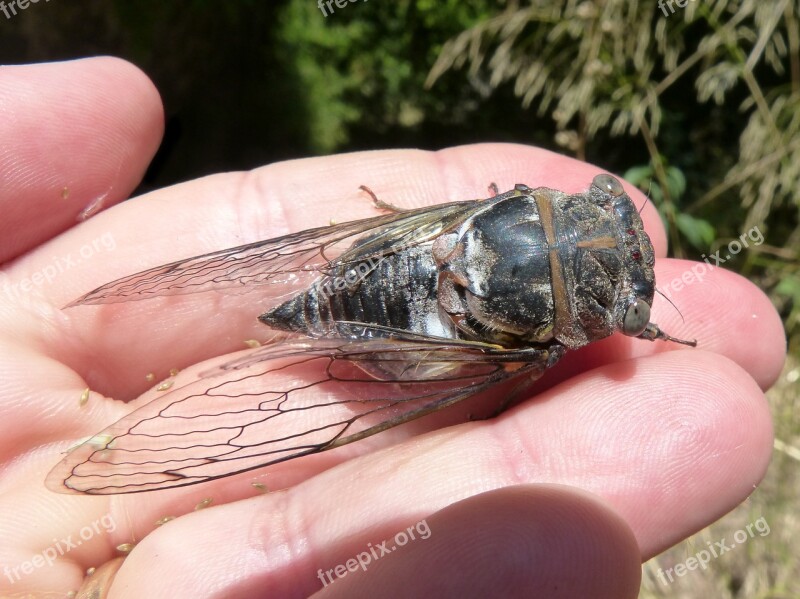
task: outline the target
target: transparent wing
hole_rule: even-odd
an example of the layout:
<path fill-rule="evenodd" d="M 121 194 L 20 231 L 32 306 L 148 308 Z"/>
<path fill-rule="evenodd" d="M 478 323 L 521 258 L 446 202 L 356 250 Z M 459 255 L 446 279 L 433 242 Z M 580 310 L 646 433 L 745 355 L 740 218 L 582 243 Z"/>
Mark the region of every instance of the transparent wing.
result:
<path fill-rule="evenodd" d="M 127 276 L 97 288 L 72 302 L 67 306 L 115 303 L 145 299 L 152 297 L 196 293 L 209 290 L 254 285 L 265 286 L 263 299 L 282 297 L 303 289 L 330 268 L 332 260 L 356 262 L 386 253 L 390 249 L 429 241 L 459 221 L 475 207 L 477 201 L 446 204 L 308 230 L 178 261 Z"/>
<path fill-rule="evenodd" d="M 139 492 L 195 484 L 345 445 L 424 415 L 464 399 L 509 378 L 524 373 L 537 378 L 560 354 L 556 348 L 519 351 L 510 351 L 483 344 L 411 336 L 408 340 L 379 338 L 356 341 L 336 339 L 294 339 L 258 349 L 205 373 L 143 406 L 73 450 L 47 477 L 47 485 L 51 490 L 74 493 L 107 494 Z"/>

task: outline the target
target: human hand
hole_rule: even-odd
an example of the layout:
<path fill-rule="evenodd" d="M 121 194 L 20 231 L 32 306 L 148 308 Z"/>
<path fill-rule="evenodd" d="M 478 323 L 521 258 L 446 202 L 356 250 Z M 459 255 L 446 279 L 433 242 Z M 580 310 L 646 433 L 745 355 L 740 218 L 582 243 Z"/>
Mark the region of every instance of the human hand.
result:
<path fill-rule="evenodd" d="M 366 182 L 385 199 L 406 208 L 471 197 L 493 180 L 504 190 L 518 182 L 582 192 L 599 169 L 534 148 L 491 144 L 453 148 L 437 153 L 396 150 L 279 163 L 246 173 L 220 174 L 154 192 L 70 227 L 78 213 L 99 196 L 111 207 L 131 193 L 155 149 L 162 128 L 159 97 L 140 72 L 115 59 L 91 59 L 71 63 L 1 68 L 0 102 L 6 115 L 2 138 L 13 151 L 0 163 L 6 182 L 0 199 L 3 267 L 0 324 L 0 461 L 3 473 L 0 483 L 0 592 L 49 596 L 80 587 L 87 569 L 115 558 L 119 543 L 139 542 L 117 573 L 108 597 L 196 597 L 425 595 L 456 596 L 547 596 L 556 586 L 564 596 L 633 597 L 638 592 L 639 563 L 708 524 L 742 501 L 764 473 L 771 451 L 771 426 L 762 391 L 778 377 L 785 349 L 780 321 L 765 296 L 745 279 L 718 268 L 673 296 L 686 322 L 665 301 L 656 299 L 653 320 L 674 336 L 699 339 L 697 350 L 615 336 L 570 354 L 537 384 L 538 395 L 490 421 L 462 423 L 470 407 L 458 406 L 342 449 L 272 467 L 260 478 L 272 491 L 262 495 L 248 483 L 260 474 L 250 473 L 182 489 L 114 497 L 59 496 L 42 486 L 46 474 L 71 444 L 100 430 L 143 402 L 132 400 L 151 386 L 143 374 L 184 367 L 242 347 L 241 340 L 266 335 L 257 315 L 257 293 L 199 296 L 60 310 L 61 306 L 100 284 L 172 260 L 316 226 L 376 214 L 357 189 Z M 424 521 L 430 534 L 324 586 L 318 576 Z M 655 210 L 648 203 L 642 214 L 659 257 L 665 256 L 665 237 Z M 678 278 L 692 263 L 662 259 L 657 266 L 657 282 Z M 188 514 L 206 497 L 215 499 L 212 508 Z M 94 391 L 83 408 L 77 402 L 86 386 Z M 156 528 L 159 518 L 184 514 L 181 518 Z M 645 200 L 626 184 L 637 205 Z"/>

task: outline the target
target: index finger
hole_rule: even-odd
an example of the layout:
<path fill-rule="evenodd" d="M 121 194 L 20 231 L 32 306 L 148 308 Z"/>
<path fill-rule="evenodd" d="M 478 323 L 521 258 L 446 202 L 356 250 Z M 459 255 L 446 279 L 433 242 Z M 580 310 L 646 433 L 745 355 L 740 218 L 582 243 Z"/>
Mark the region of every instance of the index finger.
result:
<path fill-rule="evenodd" d="M 402 207 L 417 207 L 445 201 L 486 197 L 488 184 L 494 182 L 503 190 L 521 181 L 533 187 L 546 186 L 570 192 L 586 191 L 599 168 L 539 149 L 519 145 L 484 144 L 447 149 L 439 152 L 395 151 L 362 153 L 279 163 L 248 173 L 217 175 L 155 192 L 115 208 L 51 244 L 45 256 L 69 254 L 92 240 L 107 238 L 113 240 L 113 251 L 98 252 L 58 279 L 59 286 L 46 289 L 54 306 L 60 307 L 87 290 L 116 278 L 171 261 L 313 227 L 379 214 L 357 186 L 367 183 L 384 199 Z M 143 389 L 145 372 L 182 366 L 241 348 L 243 339 L 264 337 L 268 330 L 255 320 L 259 312 L 257 288 L 254 293 L 230 293 L 164 298 L 114 306 L 77 307 L 65 312 L 70 322 L 70 338 L 79 335 L 93 361 L 90 368 L 97 378 L 89 383 L 100 389 L 110 380 L 114 386 L 105 391 L 117 397 L 133 396 Z M 634 188 L 627 190 L 646 207 L 643 214 L 660 255 L 665 252 L 664 234 L 657 213 Z M 29 273 L 46 266 L 48 259 L 27 261 L 24 265 Z M 143 372 L 134 372 L 130 365 L 141 364 Z M 115 320 L 113 331 L 106 324 L 110 316 Z"/>
<path fill-rule="evenodd" d="M 74 225 L 80 220 L 128 197 L 139 181 L 158 146 L 163 128 L 163 116 L 159 97 L 151 82 L 134 65 L 108 56 L 66 62 L 16 66 L 0 66 L 0 137 L 5 147 L 14 149 L 0 155 L 3 184 L 0 188 L 0 263 L 15 257 Z"/>

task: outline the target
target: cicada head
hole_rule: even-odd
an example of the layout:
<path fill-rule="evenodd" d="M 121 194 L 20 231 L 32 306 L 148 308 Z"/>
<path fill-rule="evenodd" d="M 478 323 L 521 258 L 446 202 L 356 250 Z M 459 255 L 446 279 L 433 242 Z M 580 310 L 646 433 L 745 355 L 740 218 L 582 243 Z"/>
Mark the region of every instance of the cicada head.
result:
<path fill-rule="evenodd" d="M 649 323 L 651 307 L 655 289 L 655 255 L 651 241 L 645 230 L 638 210 L 617 179 L 608 174 L 601 174 L 594 178 L 590 192 L 596 201 L 601 201 L 607 205 L 617 229 L 618 249 L 623 267 L 620 270 L 620 278 L 617 285 L 617 298 L 614 309 L 614 318 L 616 329 L 626 335 L 637 337 L 643 332 Z"/>
<path fill-rule="evenodd" d="M 623 266 L 621 270 L 622 276 L 617 285 L 618 295 L 615 303 L 614 316 L 617 330 L 625 335 L 653 340 L 658 339 L 668 340 L 694 346 L 697 342 L 681 340 L 671 337 L 659 329 L 655 324 L 650 322 L 651 310 L 655 289 L 655 253 L 650 239 L 646 232 L 638 210 L 617 179 L 606 173 L 594 177 L 590 194 L 597 200 L 607 202 L 612 214 L 618 230 L 619 247 Z"/>

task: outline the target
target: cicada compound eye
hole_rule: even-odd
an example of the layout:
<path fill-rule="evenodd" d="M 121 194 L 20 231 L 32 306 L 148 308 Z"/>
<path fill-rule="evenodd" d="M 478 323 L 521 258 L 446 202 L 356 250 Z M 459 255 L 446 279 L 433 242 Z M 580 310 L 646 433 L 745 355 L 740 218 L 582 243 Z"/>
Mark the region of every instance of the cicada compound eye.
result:
<path fill-rule="evenodd" d="M 592 184 L 605 193 L 607 193 L 614 197 L 618 197 L 624 194 L 624 189 L 618 179 L 608 174 L 601 174 L 594 177 Z"/>
<path fill-rule="evenodd" d="M 628 307 L 624 316 L 623 323 L 623 333 L 629 336 L 639 336 L 646 328 L 650 320 L 650 307 L 648 303 L 640 299 L 635 299 Z"/>

